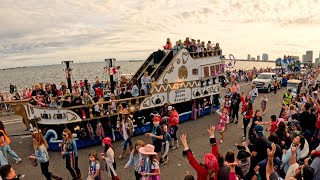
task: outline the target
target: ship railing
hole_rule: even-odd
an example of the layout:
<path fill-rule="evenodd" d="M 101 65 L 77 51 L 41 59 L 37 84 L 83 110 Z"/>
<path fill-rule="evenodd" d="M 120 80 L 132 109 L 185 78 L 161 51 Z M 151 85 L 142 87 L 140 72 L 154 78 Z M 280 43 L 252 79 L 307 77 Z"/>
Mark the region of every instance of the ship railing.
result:
<path fill-rule="evenodd" d="M 138 111 L 140 110 L 140 104 L 143 100 L 144 98 L 149 97 L 151 96 L 149 95 L 145 96 L 140 96 L 122 99 L 112 100 L 83 105 L 67 107 L 63 108 L 59 107 L 57 108 L 43 107 L 34 106 L 30 104 L 27 104 L 31 107 L 40 109 L 53 110 L 71 110 L 75 112 L 79 115 L 81 119 L 95 119 L 107 117 L 112 116 L 119 115 L 123 109 L 128 109 L 130 113 L 131 112 Z M 95 111 L 95 109 L 98 105 L 98 111 Z"/>
<path fill-rule="evenodd" d="M 222 50 L 220 49 L 216 49 L 218 50 L 209 50 L 198 52 L 189 52 L 190 56 L 193 58 L 201 58 L 206 57 L 217 56 L 222 55 Z"/>

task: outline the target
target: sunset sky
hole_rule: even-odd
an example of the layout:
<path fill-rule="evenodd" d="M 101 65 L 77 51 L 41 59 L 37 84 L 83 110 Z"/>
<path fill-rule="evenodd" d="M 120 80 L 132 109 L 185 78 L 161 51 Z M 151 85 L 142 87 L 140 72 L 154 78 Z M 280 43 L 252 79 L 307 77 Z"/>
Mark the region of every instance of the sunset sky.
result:
<path fill-rule="evenodd" d="M 248 0 L 89 0 L 28 0 L 24 1 L 2 0 L 0 4 L 0 68 L 60 63 L 63 60 L 73 60 L 77 62 L 86 61 L 102 61 L 106 58 L 114 57 L 120 60 L 145 59 L 148 54 L 164 45 L 166 38 L 170 37 L 173 43 L 177 40 L 189 37 L 206 41 L 219 42 L 225 55 L 232 53 L 236 58 L 246 58 L 248 53 L 255 57 L 264 53 L 268 53 L 271 60 L 286 54 L 302 56 L 306 50 L 314 50 L 314 58 L 319 57 L 320 43 L 320 0 L 270 0 L 266 1 Z"/>

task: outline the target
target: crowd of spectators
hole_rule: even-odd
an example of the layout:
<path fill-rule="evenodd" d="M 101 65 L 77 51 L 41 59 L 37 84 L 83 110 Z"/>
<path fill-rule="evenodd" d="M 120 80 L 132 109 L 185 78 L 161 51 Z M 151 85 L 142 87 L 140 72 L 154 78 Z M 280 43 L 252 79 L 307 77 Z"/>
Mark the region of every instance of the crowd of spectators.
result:
<path fill-rule="evenodd" d="M 162 47 L 166 50 L 173 50 L 173 53 L 174 55 L 179 51 L 184 48 L 188 50 L 189 51 L 191 56 L 196 58 L 197 57 L 203 57 L 215 55 L 222 55 L 222 51 L 219 45 L 219 43 L 216 43 L 216 45 L 213 45 L 209 40 L 206 45 L 205 42 L 198 39 L 197 41 L 194 39 L 190 39 L 188 36 L 183 43 L 181 40 L 176 41 L 175 45 L 173 47 L 169 37 L 167 40 L 166 44 Z"/>
<path fill-rule="evenodd" d="M 232 123 L 238 123 L 238 112 L 240 111 L 243 116 L 243 145 L 235 144 L 238 149 L 238 155 L 231 149 L 226 152 L 225 156 L 219 152 L 213 126 L 208 129 L 210 136 L 210 141 L 212 152 L 205 155 L 203 165 L 198 163 L 189 147 L 186 139 L 186 135 L 182 135 L 181 140 L 184 147 L 184 154 L 188 159 L 191 166 L 196 170 L 198 179 L 235 179 L 262 180 L 266 179 L 275 180 L 280 180 L 284 179 L 289 180 L 318 180 L 320 177 L 320 147 L 319 143 L 320 135 L 320 87 L 317 81 L 318 73 L 313 70 L 306 75 L 308 82 L 301 93 L 294 97 L 289 89 L 283 96 L 283 104 L 279 106 L 280 115 L 274 114 L 270 118 L 262 116 L 262 110 L 252 105 L 258 95 L 252 96 L 252 90 L 248 95 L 240 94 L 240 89 L 236 88 L 227 92 L 225 97 L 221 103 L 221 107 L 229 110 L 230 119 L 228 126 L 232 126 Z M 248 136 L 249 143 L 245 142 Z"/>
<path fill-rule="evenodd" d="M 115 83 L 115 90 L 112 94 L 111 89 L 111 84 L 107 81 L 100 81 L 98 77 L 93 85 L 86 80 L 75 81 L 72 86 L 72 92 L 71 94 L 66 82 L 61 82 L 58 86 L 53 83 L 48 83 L 44 84 L 40 83 L 37 83 L 31 88 L 26 87 L 23 91 L 19 92 L 16 86 L 13 90 L 11 90 L 12 86 L 10 86 L 10 92 L 2 94 L 0 92 L 0 102 L 2 111 L 10 110 L 10 106 L 5 104 L 1 102 L 5 101 L 22 100 L 30 100 L 30 103 L 35 106 L 44 107 L 56 108 L 60 107 L 69 107 L 92 104 L 99 102 L 111 101 L 116 100 L 147 95 L 149 95 L 152 87 L 156 85 L 155 79 L 150 77 L 146 71 L 141 78 L 140 84 L 137 79 L 133 78 L 132 80 L 128 79 L 123 75 L 118 82 L 119 83 Z M 117 103 L 113 103 L 113 110 L 116 110 L 118 105 Z M 126 107 L 128 102 L 122 102 L 122 106 Z M 99 108 L 97 106 L 94 110 L 99 112 Z M 106 104 L 105 109 L 108 109 Z"/>

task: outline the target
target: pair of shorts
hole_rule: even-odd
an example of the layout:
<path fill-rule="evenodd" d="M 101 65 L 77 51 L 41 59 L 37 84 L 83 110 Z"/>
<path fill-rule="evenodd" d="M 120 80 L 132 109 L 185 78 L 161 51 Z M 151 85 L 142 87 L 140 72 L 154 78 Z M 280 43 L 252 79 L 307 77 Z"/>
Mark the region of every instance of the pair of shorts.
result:
<path fill-rule="evenodd" d="M 225 130 L 225 126 L 221 127 L 220 133 L 223 133 Z"/>
<path fill-rule="evenodd" d="M 123 145 L 123 150 L 126 150 L 127 148 L 128 143 L 130 147 L 132 144 L 131 139 L 129 138 L 126 140 L 124 140 Z"/>

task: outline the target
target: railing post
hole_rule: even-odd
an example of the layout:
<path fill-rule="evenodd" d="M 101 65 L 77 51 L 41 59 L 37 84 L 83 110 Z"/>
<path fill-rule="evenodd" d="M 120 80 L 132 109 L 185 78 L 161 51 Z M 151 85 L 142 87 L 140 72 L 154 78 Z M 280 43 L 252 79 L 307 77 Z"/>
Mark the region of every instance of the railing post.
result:
<path fill-rule="evenodd" d="M 118 101 L 117 112 L 121 111 L 122 109 L 122 101 Z"/>
<path fill-rule="evenodd" d="M 110 115 L 113 115 L 114 114 L 112 106 L 112 101 L 108 106 L 108 111 Z"/>
<path fill-rule="evenodd" d="M 131 99 L 127 101 L 128 107 L 129 110 L 132 104 L 131 101 Z"/>
<path fill-rule="evenodd" d="M 134 100 L 136 101 L 135 104 L 135 111 L 138 111 L 140 108 L 140 104 L 139 106 L 140 102 L 139 104 L 139 98 Z"/>
<path fill-rule="evenodd" d="M 91 109 L 93 108 L 89 106 L 89 117 L 92 118 L 93 118 L 93 113 L 92 112 L 93 110 Z"/>
<path fill-rule="evenodd" d="M 100 112 L 100 117 L 103 117 L 104 113 L 103 103 L 102 105 L 101 103 L 99 108 Z"/>

